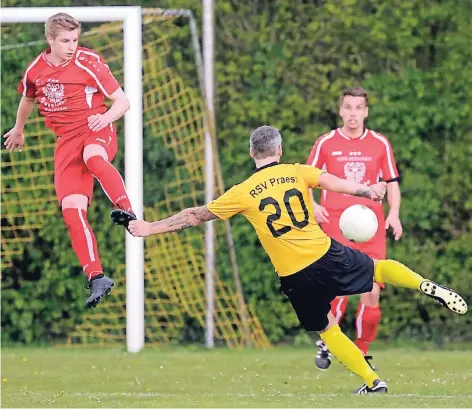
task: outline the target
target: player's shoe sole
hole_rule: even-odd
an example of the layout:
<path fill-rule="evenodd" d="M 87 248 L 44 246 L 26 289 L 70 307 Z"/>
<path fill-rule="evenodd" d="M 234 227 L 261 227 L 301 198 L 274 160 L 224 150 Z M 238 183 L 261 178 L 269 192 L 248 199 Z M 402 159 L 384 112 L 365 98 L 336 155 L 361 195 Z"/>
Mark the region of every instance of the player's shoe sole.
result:
<path fill-rule="evenodd" d="M 463 298 L 453 290 L 438 284 L 432 281 L 428 280 L 423 280 L 420 285 L 420 291 L 426 295 L 434 299 L 443 306 L 458 314 L 465 314 L 468 310 L 467 304 Z"/>
<path fill-rule="evenodd" d="M 106 289 L 104 293 L 98 296 L 87 300 L 86 306 L 89 308 L 94 308 L 99 304 L 100 304 L 104 296 L 108 295 L 112 290 L 113 284 L 110 288 Z"/>

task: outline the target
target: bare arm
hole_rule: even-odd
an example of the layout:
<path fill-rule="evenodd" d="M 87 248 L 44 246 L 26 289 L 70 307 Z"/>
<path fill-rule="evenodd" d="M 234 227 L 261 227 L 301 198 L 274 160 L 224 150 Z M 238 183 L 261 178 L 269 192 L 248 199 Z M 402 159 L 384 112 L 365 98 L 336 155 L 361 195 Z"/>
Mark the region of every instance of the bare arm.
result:
<path fill-rule="evenodd" d="M 153 234 L 166 233 L 181 230 L 200 225 L 201 223 L 215 219 L 217 217 L 207 209 L 207 205 L 203 206 L 185 209 L 177 214 L 168 218 L 158 221 L 152 222 L 152 228 Z"/>
<path fill-rule="evenodd" d="M 17 131 L 22 132 L 27 121 L 34 107 L 35 102 L 35 98 L 31 98 L 29 97 L 23 96 L 20 101 L 17 112 L 16 122 L 14 127 Z"/>
<path fill-rule="evenodd" d="M 401 195 L 399 186 L 398 182 L 391 182 L 387 184 L 387 198 L 389 205 L 390 210 L 385 222 L 385 228 L 387 229 L 392 228 L 395 240 L 398 240 L 402 237 L 403 229 L 400 218 L 400 209 Z"/>
<path fill-rule="evenodd" d="M 108 97 L 113 102 L 110 108 L 104 115 L 110 123 L 120 119 L 129 108 L 130 104 L 128 99 L 122 88 L 120 88 Z"/>
<path fill-rule="evenodd" d="M 387 198 L 389 206 L 389 214 L 395 215 L 395 216 L 399 217 L 400 212 L 401 194 L 399 184 L 398 182 L 389 182 L 391 183 L 387 183 Z"/>
<path fill-rule="evenodd" d="M 329 191 L 348 194 L 355 196 L 367 198 L 373 200 L 381 200 L 385 193 L 385 182 L 369 186 L 339 178 L 326 172 L 321 175 L 318 182 L 319 186 L 324 189 Z M 379 192 L 377 192 L 377 187 L 379 187 Z"/>
<path fill-rule="evenodd" d="M 133 236 L 144 237 L 151 235 L 171 232 L 183 230 L 217 218 L 214 214 L 209 211 L 206 205 L 205 206 L 189 208 L 182 211 L 175 215 L 162 220 L 156 221 L 150 223 L 143 220 L 138 220 L 130 222 L 129 227 L 129 231 Z"/>
<path fill-rule="evenodd" d="M 130 106 L 129 101 L 126 95 L 123 90 L 120 88 L 114 92 L 109 97 L 113 102 L 109 110 L 103 114 L 98 114 L 92 115 L 88 117 L 88 124 L 89 128 L 93 131 L 99 131 L 115 121 L 122 117 L 124 113 L 128 110 Z"/>
<path fill-rule="evenodd" d="M 17 112 L 16 122 L 14 127 L 4 135 L 5 140 L 4 144 L 8 151 L 13 151 L 18 150 L 21 152 L 24 145 L 24 135 L 23 133 L 24 127 L 33 109 L 35 101 L 35 98 L 23 96 L 20 101 Z"/>

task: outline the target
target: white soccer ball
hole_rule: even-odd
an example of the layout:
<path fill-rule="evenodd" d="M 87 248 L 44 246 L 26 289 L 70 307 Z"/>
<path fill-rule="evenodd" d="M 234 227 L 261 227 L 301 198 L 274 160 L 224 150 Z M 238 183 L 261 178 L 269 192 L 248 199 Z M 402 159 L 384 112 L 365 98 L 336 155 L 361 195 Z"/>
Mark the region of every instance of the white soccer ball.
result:
<path fill-rule="evenodd" d="M 369 208 L 363 205 L 352 205 L 342 212 L 339 222 L 339 226 L 342 233 L 348 240 L 358 243 L 363 243 L 373 238 L 378 228 L 378 221 L 375 213 Z"/>

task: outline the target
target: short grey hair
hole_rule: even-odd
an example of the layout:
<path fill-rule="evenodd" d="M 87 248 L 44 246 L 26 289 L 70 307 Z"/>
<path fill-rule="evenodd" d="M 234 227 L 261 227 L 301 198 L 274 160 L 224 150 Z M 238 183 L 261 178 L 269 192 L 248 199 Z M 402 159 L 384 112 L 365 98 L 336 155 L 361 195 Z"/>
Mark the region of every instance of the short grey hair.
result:
<path fill-rule="evenodd" d="M 278 129 L 270 126 L 261 126 L 256 129 L 251 133 L 250 140 L 250 149 L 255 159 L 264 159 L 268 157 L 276 155 L 277 148 L 281 145 L 282 139 L 281 135 Z"/>

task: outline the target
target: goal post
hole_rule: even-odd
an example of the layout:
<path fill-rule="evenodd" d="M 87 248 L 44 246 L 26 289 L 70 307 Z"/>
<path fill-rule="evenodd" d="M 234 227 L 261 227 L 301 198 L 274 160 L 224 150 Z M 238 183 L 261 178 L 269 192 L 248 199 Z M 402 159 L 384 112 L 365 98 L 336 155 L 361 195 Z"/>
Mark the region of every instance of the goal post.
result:
<path fill-rule="evenodd" d="M 195 18 L 190 10 L 112 6 L 108 7 L 67 7 L 5 8 L 0 10 L 2 23 L 19 23 L 20 28 L 2 26 L 8 41 L 0 46 L 7 62 L 14 61 L 17 69 L 4 79 L 9 84 L 22 74 L 18 71 L 45 47 L 46 40 L 29 41 L 27 36 L 16 37 L 8 34 L 28 32 L 23 23 L 37 23 L 33 31 L 37 37 L 40 29 L 38 25 L 57 12 L 67 12 L 86 24 L 97 22 L 82 32 L 81 43 L 103 55 L 114 74 L 123 85 L 132 107 L 124 116 L 124 147 L 117 158 L 121 167 L 124 156 L 124 173 L 131 200 L 139 217 L 155 220 L 170 216 L 185 207 L 198 206 L 225 191 L 217 148 L 214 120 L 207 97 L 213 95 L 213 89 L 206 89 L 206 78 Z M 120 229 L 115 229 L 101 242 L 104 249 L 119 243 L 121 256 L 117 258 L 107 257 L 108 268 L 112 268 L 116 286 L 102 307 L 86 311 L 67 334 L 67 345 L 106 344 L 127 344 L 128 351 L 137 352 L 145 345 L 202 339 L 204 330 L 206 346 L 210 348 L 216 343 L 235 348 L 248 346 L 266 347 L 271 346 L 257 317 L 244 300 L 229 221 L 207 225 L 209 229 L 190 229 L 180 233 L 152 236 L 145 241 L 126 235 L 126 249 L 121 249 Z M 2 227 L 1 240 L 2 266 L 13 267 L 30 243 L 38 243 L 42 227 L 59 215 L 52 181 L 54 140 L 36 111 L 27 123 L 26 134 L 33 136 L 21 154 L 3 153 L 1 199 L 6 225 Z M 109 207 L 106 197 L 98 197 L 97 204 L 102 210 Z M 65 246 L 69 258 L 71 249 Z M 18 48 L 20 57 L 14 54 Z"/>
<path fill-rule="evenodd" d="M 128 6 L 124 7 L 116 6 L 107 7 L 23 7 L 1 8 L 0 13 L 1 23 L 38 23 L 45 22 L 50 16 L 60 12 L 68 13 L 81 22 L 98 22 L 121 21 L 123 25 L 124 70 L 124 88 L 130 102 L 130 108 L 124 115 L 125 131 L 125 182 L 131 202 L 138 218 L 143 219 L 143 131 L 142 120 L 143 116 L 142 87 L 142 7 Z M 138 352 L 144 347 L 144 240 L 126 234 L 126 340 L 128 352 Z"/>

